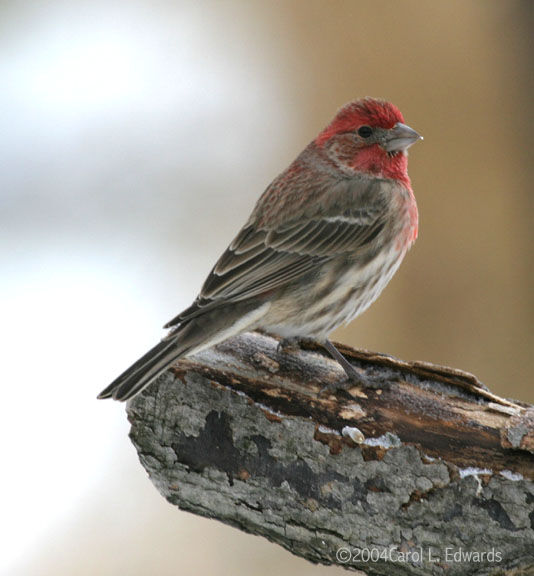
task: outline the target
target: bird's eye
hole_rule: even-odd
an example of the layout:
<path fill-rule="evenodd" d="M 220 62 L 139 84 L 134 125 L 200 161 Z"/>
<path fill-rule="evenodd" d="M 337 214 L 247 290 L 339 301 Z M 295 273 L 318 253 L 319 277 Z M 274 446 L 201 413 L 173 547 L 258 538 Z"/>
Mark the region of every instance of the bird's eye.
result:
<path fill-rule="evenodd" d="M 364 125 L 359 128 L 357 132 L 360 137 L 364 138 L 368 138 L 373 134 L 373 130 L 370 126 Z"/>

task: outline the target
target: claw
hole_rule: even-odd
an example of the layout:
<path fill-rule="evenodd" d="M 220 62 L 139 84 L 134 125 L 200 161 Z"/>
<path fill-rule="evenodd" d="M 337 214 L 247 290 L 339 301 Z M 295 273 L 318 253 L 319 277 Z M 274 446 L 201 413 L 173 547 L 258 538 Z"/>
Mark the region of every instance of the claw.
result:
<path fill-rule="evenodd" d="M 285 353 L 299 349 L 299 339 L 295 337 L 290 337 L 288 338 L 283 338 L 278 342 L 277 349 L 277 353 Z"/>
<path fill-rule="evenodd" d="M 303 337 L 296 336 L 292 337 L 288 337 L 280 339 L 277 346 L 277 353 L 283 353 L 300 350 L 302 344 L 308 342 L 318 344 L 314 339 Z"/>
<path fill-rule="evenodd" d="M 340 390 L 346 392 L 355 386 L 366 387 L 372 387 L 371 383 L 353 367 L 349 364 L 350 368 L 343 366 L 343 367 L 347 376 L 345 379 L 330 383 L 324 386 L 319 390 L 318 395 L 320 397 L 327 393 L 334 393 Z"/>

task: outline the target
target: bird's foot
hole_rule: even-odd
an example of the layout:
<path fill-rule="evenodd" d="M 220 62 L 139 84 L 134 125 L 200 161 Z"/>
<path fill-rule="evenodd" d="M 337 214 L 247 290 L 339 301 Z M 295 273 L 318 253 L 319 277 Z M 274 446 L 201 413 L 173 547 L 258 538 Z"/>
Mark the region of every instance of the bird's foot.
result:
<path fill-rule="evenodd" d="M 319 396 L 340 390 L 347 391 L 356 386 L 371 388 L 375 388 L 380 387 L 376 383 L 367 378 L 354 367 L 337 349 L 328 339 L 323 344 L 324 347 L 337 362 L 338 362 L 345 372 L 347 378 L 328 384 L 321 388 L 318 394 Z"/>
<path fill-rule="evenodd" d="M 290 337 L 283 338 L 278 342 L 277 349 L 277 353 L 289 353 L 299 351 L 303 345 L 309 344 L 313 344 L 317 345 L 317 342 L 312 338 L 298 336 Z"/>
<path fill-rule="evenodd" d="M 322 396 L 339 391 L 347 392 L 352 388 L 356 386 L 361 387 L 368 387 L 373 385 L 351 365 L 349 364 L 350 368 L 343 366 L 347 378 L 339 379 L 324 386 L 318 391 L 318 396 Z"/>

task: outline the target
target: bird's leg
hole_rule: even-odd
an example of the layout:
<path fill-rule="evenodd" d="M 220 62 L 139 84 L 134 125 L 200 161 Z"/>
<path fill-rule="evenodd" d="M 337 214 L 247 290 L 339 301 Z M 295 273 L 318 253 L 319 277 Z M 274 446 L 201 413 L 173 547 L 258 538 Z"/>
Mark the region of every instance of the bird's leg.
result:
<path fill-rule="evenodd" d="M 327 391 L 346 390 L 355 385 L 365 386 L 367 387 L 374 386 L 363 375 L 359 373 L 353 365 L 346 359 L 328 339 L 324 341 L 318 341 L 314 339 L 300 336 L 282 338 L 279 342 L 277 348 L 277 353 L 286 353 L 299 350 L 301 344 L 310 343 L 322 346 L 331 356 L 335 360 L 339 363 L 347 375 L 347 379 L 327 385 L 320 390 L 319 395 Z"/>
<path fill-rule="evenodd" d="M 347 376 L 347 380 L 333 383 L 325 386 L 320 390 L 319 395 L 320 395 L 327 391 L 334 391 L 339 389 L 346 390 L 355 385 L 369 386 L 369 382 L 363 377 L 337 349 L 332 343 L 332 342 L 327 339 L 322 344 L 323 346 L 336 361 L 341 365 Z"/>
<path fill-rule="evenodd" d="M 328 338 L 323 344 L 323 346 L 329 353 L 341 366 L 345 372 L 347 376 L 349 381 L 353 384 L 360 384 L 364 383 L 364 379 L 350 363 L 337 349 Z"/>

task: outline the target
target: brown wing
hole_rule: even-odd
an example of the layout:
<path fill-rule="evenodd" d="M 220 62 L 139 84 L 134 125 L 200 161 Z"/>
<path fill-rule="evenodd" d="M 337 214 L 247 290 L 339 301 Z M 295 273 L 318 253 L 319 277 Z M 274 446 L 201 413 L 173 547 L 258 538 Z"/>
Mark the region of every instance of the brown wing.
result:
<path fill-rule="evenodd" d="M 337 202 L 335 198 L 327 206 L 319 205 L 318 213 L 303 219 L 290 219 L 273 227 L 267 225 L 257 226 L 254 216 L 240 232 L 220 258 L 206 280 L 199 295 L 193 305 L 169 322 L 165 327 L 172 327 L 220 305 L 244 300 L 280 288 L 314 270 L 329 260 L 343 254 L 354 254 L 368 246 L 386 225 L 387 213 L 387 203 L 382 194 L 370 194 L 370 187 L 354 190 L 354 181 L 348 180 L 344 192 L 346 197 Z M 361 180 L 356 182 L 361 188 Z"/>

